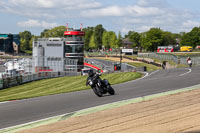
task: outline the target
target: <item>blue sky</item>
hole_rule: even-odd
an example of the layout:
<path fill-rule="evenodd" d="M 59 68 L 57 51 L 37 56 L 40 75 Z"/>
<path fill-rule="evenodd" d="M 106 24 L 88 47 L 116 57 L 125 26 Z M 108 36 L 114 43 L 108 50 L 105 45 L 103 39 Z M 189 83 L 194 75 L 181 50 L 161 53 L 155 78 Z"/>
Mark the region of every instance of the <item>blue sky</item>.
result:
<path fill-rule="evenodd" d="M 83 23 L 83 27 L 94 26 L 98 24 L 102 24 L 107 30 L 111 31 L 115 31 L 116 33 L 120 31 L 124 34 L 131 30 L 139 32 L 149 31 L 148 30 L 153 27 L 159 27 L 163 30 L 173 32 L 173 33 L 186 32 L 190 31 L 195 26 L 200 26 L 200 0 L 0 0 L 0 33 L 17 33 L 22 32 L 25 30 L 29 30 L 33 35 L 38 35 L 45 29 L 51 28 L 57 26 L 64 25 L 68 22 L 70 27 L 80 27 L 80 23 Z"/>

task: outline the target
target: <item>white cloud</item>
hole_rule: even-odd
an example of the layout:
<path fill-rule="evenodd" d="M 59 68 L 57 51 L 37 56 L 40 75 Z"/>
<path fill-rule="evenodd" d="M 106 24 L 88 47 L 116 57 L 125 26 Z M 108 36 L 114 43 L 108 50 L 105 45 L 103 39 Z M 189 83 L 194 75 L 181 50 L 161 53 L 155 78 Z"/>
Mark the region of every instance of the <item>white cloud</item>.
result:
<path fill-rule="evenodd" d="M 130 32 L 130 28 L 127 27 L 125 26 L 121 28 L 121 32 L 124 33 L 128 33 L 129 30 Z"/>
<path fill-rule="evenodd" d="M 131 29 L 138 32 L 142 32 L 147 31 L 152 28 L 157 26 L 150 26 L 146 25 L 138 26 L 133 25 L 131 26 L 135 29 Z M 121 30 L 122 33 L 127 33 L 131 30 L 130 26 L 125 25 L 125 26 L 122 27 Z"/>
<path fill-rule="evenodd" d="M 165 7 L 169 6 L 169 5 L 166 0 L 138 0 L 137 4 L 140 6 L 147 7 L 163 7 L 161 8 Z"/>
<path fill-rule="evenodd" d="M 45 21 L 41 21 L 41 23 L 39 20 L 35 20 L 31 19 L 30 20 L 21 22 L 18 22 L 17 25 L 21 27 L 25 27 L 29 28 L 38 27 L 46 28 L 50 28 L 58 26 L 58 24 L 56 23 L 49 23 Z"/>
<path fill-rule="evenodd" d="M 144 23 L 143 20 L 144 19 L 136 18 L 129 18 L 125 17 L 123 20 L 123 22 L 124 22 L 128 24 L 137 24 Z"/>
<path fill-rule="evenodd" d="M 8 4 L 10 4 L 10 6 L 22 7 L 23 6 L 28 7 L 32 7 L 37 8 L 35 7 L 40 8 L 50 8 L 54 7 L 54 2 L 49 0 L 8 0 Z"/>
<path fill-rule="evenodd" d="M 74 0 L 76 1 L 72 1 L 74 2 L 72 8 L 68 8 L 70 9 L 74 8 L 72 9 L 76 10 L 88 9 L 93 8 L 98 8 L 102 6 L 102 4 L 98 2 L 96 2 L 93 0 Z"/>
<path fill-rule="evenodd" d="M 66 16 L 80 16 L 80 12 L 79 14 L 78 12 L 85 9 L 89 9 L 96 8 L 101 6 L 101 3 L 97 2 L 94 0 L 2 0 L 1 3 L 2 3 L 0 6 L 0 12 L 14 14 L 27 17 L 36 18 L 41 18 L 45 17 L 50 18 L 56 18 L 61 17 L 63 13 L 71 14 Z"/>
<path fill-rule="evenodd" d="M 82 12 L 81 15 L 85 17 L 98 17 L 113 16 L 121 16 L 125 14 L 125 13 L 122 9 L 121 7 L 117 6 L 112 6 L 103 8 L 98 9 L 94 9 L 88 10 Z"/>
<path fill-rule="evenodd" d="M 164 11 L 156 7 L 143 7 L 139 6 L 135 5 L 137 6 L 130 6 L 127 8 L 126 9 L 130 15 L 131 14 L 133 16 L 150 16 L 159 15 L 164 13 Z"/>
<path fill-rule="evenodd" d="M 135 5 L 129 6 L 133 8 L 126 8 L 129 9 L 131 13 L 132 12 L 136 12 L 136 14 L 131 16 L 132 15 L 128 15 L 123 18 L 123 25 L 120 27 L 124 27 L 124 24 L 126 28 L 122 28 L 124 32 L 128 33 L 127 32 L 127 29 L 132 30 L 139 32 L 149 31 L 148 30 L 153 27 L 159 27 L 163 30 L 169 31 L 177 33 L 184 31 L 186 32 L 190 31 L 193 27 L 198 26 L 200 26 L 200 21 L 194 21 L 194 19 L 199 18 L 200 15 L 197 15 L 197 12 L 194 13 L 194 12 L 186 10 L 176 9 L 169 6 L 169 4 L 163 5 L 167 1 L 163 0 L 155 0 L 154 2 L 151 0 L 139 0 L 139 2 Z M 162 6 L 159 6 L 159 1 Z"/>
<path fill-rule="evenodd" d="M 101 6 L 101 4 L 100 3 L 93 0 L 72 0 L 74 1 L 70 0 L 8 0 L 6 3 L 6 0 L 4 0 L 7 6 L 11 7 L 12 6 L 18 7 L 22 7 L 26 8 L 24 7 L 35 8 L 52 8 L 61 9 L 65 8 L 65 9 L 69 8 L 71 9 L 73 8 L 77 10 L 86 8 L 93 8 Z"/>
<path fill-rule="evenodd" d="M 189 28 L 188 27 L 190 28 L 193 27 L 199 27 L 200 26 L 200 22 L 189 20 L 185 21 L 187 22 L 183 22 L 183 27 Z"/>
<path fill-rule="evenodd" d="M 139 0 L 138 3 L 138 5 L 143 6 L 147 6 L 148 5 L 148 1 L 146 0 Z"/>
<path fill-rule="evenodd" d="M 156 7 L 142 7 L 135 5 L 133 6 L 122 7 L 118 6 L 111 6 L 103 8 L 96 9 L 92 9 L 88 10 L 82 12 L 81 15 L 85 17 L 98 17 L 115 16 L 135 16 L 139 17 L 140 15 L 140 17 L 149 16 L 153 16 L 157 15 L 164 14 L 164 11 Z"/>
<path fill-rule="evenodd" d="M 100 23 L 109 27 L 104 27 L 112 30 L 126 32 L 130 30 L 141 32 L 147 31 L 152 27 L 159 27 L 164 30 L 175 32 L 187 31 L 195 26 L 199 26 L 200 22 L 198 19 L 200 16 L 198 12 L 194 12 L 183 9 L 177 9 L 169 5 L 168 0 L 139 0 L 132 2 L 127 2 L 130 4 L 126 4 L 127 0 L 126 1 L 116 0 L 113 2 L 106 2 L 106 0 L 42 0 L 0 0 L 0 15 L 2 12 L 7 15 L 12 14 L 13 16 L 17 16 L 15 22 L 18 21 L 22 18 L 29 21 L 18 22 L 17 25 L 21 27 L 50 27 L 58 24 L 56 23 L 65 23 L 66 21 L 70 23 L 78 23 L 83 22 L 87 26 L 94 26 Z M 50 22 L 57 22 L 55 23 L 48 23 Z"/>
<path fill-rule="evenodd" d="M 4 5 L 5 3 L 2 1 L 0 1 L 0 5 Z"/>
<path fill-rule="evenodd" d="M 152 26 L 144 25 L 140 27 L 138 27 L 135 29 L 139 32 L 149 31 L 148 30 L 150 29 L 154 27 L 155 27 L 157 26 Z"/>

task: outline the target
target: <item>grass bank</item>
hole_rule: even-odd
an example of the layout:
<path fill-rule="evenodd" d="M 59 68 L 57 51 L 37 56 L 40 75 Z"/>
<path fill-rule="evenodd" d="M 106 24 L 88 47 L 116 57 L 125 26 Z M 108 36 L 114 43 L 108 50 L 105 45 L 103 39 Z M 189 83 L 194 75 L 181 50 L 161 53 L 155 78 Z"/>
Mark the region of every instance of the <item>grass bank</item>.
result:
<path fill-rule="evenodd" d="M 0 101 L 4 101 L 22 99 L 31 98 L 35 97 L 51 95 L 55 94 L 66 93 L 75 91 L 79 91 L 83 90 L 90 89 L 90 87 L 85 85 L 85 84 L 87 77 L 88 76 L 75 76 L 73 77 L 63 77 L 59 78 L 47 79 L 36 81 L 28 83 L 22 85 L 9 88 L 2 90 L 0 90 Z M 120 73 L 104 74 L 100 77 L 103 79 L 105 78 L 108 79 L 111 84 L 117 84 L 125 82 L 136 79 L 142 77 L 142 75 L 141 73 L 133 72 L 126 72 L 124 73 Z"/>
<path fill-rule="evenodd" d="M 139 62 L 140 63 L 134 62 L 132 63 L 127 63 L 130 65 L 137 67 L 141 67 L 146 66 L 147 67 L 147 71 L 154 71 L 162 69 L 162 68 L 151 64 Z"/>

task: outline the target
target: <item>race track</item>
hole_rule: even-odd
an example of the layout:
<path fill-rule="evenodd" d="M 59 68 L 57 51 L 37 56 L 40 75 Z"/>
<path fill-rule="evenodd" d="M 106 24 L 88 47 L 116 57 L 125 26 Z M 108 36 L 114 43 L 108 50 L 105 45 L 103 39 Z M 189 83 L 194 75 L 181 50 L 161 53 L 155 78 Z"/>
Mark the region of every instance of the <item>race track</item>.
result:
<path fill-rule="evenodd" d="M 187 68 L 183 68 L 156 71 L 151 73 L 142 79 L 121 84 L 117 85 L 113 85 L 113 87 L 116 91 L 116 95 L 112 96 L 107 96 L 100 98 L 93 94 L 93 90 L 88 90 L 79 92 L 75 92 L 63 94 L 42 97 L 10 102 L 6 103 L 0 103 L 0 128 L 4 128 L 21 124 L 54 116 L 67 113 L 72 112 L 83 109 L 109 103 L 123 100 L 133 98 L 169 91 L 187 87 L 195 85 L 200 84 L 200 78 L 199 80 L 200 72 L 200 67 Z"/>

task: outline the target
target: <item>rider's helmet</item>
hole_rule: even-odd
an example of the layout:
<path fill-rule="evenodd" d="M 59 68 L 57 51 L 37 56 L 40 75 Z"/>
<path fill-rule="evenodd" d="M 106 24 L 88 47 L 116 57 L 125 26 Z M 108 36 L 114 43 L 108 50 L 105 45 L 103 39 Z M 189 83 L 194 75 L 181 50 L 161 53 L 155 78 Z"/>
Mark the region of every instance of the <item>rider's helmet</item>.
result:
<path fill-rule="evenodd" d="M 94 73 L 91 69 L 88 73 L 89 78 L 90 77 L 93 77 L 94 75 Z"/>

